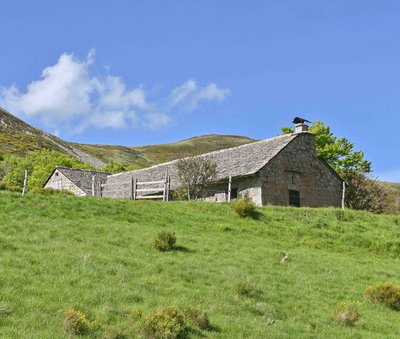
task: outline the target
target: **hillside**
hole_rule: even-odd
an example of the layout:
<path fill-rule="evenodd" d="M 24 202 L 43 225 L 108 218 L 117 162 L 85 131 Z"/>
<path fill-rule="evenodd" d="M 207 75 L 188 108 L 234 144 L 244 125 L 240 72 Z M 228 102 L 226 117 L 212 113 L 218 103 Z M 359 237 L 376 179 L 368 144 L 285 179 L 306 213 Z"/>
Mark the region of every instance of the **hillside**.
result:
<path fill-rule="evenodd" d="M 75 147 L 70 143 L 66 142 L 55 136 L 42 130 L 35 128 L 12 115 L 12 114 L 1 108 L 0 109 L 0 154 L 12 154 L 22 156 L 33 151 L 43 149 L 49 149 L 73 156 L 78 160 L 89 164 L 96 167 L 102 167 L 106 164 L 96 158 L 80 149 Z"/>
<path fill-rule="evenodd" d="M 32 127 L 3 109 L 0 108 L 0 154 L 11 154 L 22 156 L 29 152 L 45 148 L 55 150 L 65 154 L 71 155 L 77 159 L 96 167 L 103 167 L 107 162 L 112 161 L 128 165 L 135 165 L 138 167 L 147 167 L 162 162 L 173 160 L 183 156 L 190 156 L 230 147 L 241 145 L 255 140 L 246 137 L 225 135 L 209 135 L 196 137 L 178 142 L 159 145 L 142 146 L 134 147 L 111 145 L 95 145 L 74 143 L 65 141 L 42 130 Z"/>
<path fill-rule="evenodd" d="M 24 196 L 8 193 L 0 193 L 0 332 L 4 338 L 63 338 L 63 316 L 70 307 L 84 312 L 89 320 L 88 338 L 136 338 L 141 332 L 143 319 L 158 308 L 174 305 L 183 311 L 191 306 L 207 312 L 212 325 L 208 330 L 200 330 L 189 322 L 189 338 L 396 338 L 400 335 L 399 313 L 365 300 L 362 294 L 366 287 L 384 281 L 400 283 L 398 272 L 400 249 L 400 218 L 347 210 L 267 207 L 259 208 L 254 218 L 239 219 L 229 205 L 197 202 L 137 202 L 102 199 L 31 195 Z M 360 320 L 355 327 L 338 326 L 331 317 L 336 304 L 346 300 L 359 301 Z M 160 230 L 174 231 L 177 237 L 177 245 L 172 252 L 159 252 L 152 247 L 153 239 Z M 284 253 L 288 253 L 290 259 L 281 264 Z"/>
<path fill-rule="evenodd" d="M 191 156 L 231 147 L 242 145 L 246 143 L 253 142 L 254 140 L 246 137 L 238 136 L 211 134 L 192 138 L 177 142 L 164 144 L 144 146 L 135 146 L 129 147 L 123 146 L 101 145 L 73 144 L 83 150 L 94 155 L 105 162 L 112 161 L 128 165 L 136 165 L 139 167 L 147 167 L 156 164 L 177 159 L 184 156 Z"/>

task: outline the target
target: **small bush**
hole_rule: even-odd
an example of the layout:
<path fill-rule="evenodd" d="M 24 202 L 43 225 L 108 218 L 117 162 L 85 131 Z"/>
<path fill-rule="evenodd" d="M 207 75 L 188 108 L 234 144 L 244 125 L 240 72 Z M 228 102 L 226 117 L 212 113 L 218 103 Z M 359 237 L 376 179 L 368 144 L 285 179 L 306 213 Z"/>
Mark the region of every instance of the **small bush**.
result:
<path fill-rule="evenodd" d="M 174 307 L 164 309 L 160 309 L 153 314 L 147 316 L 144 320 L 143 329 L 143 333 L 145 337 L 155 339 L 169 339 L 184 338 L 186 335 L 186 326 L 184 317 L 178 309 Z"/>
<path fill-rule="evenodd" d="M 334 312 L 334 316 L 333 314 L 334 319 L 338 324 L 346 326 L 353 326 L 355 325 L 359 318 L 359 314 L 358 309 L 359 303 L 357 302 L 341 302 L 337 307 Z"/>
<path fill-rule="evenodd" d="M 188 194 L 187 189 L 183 187 L 180 187 L 175 190 L 171 192 L 171 199 L 174 200 L 183 201 L 187 201 L 188 199 Z"/>
<path fill-rule="evenodd" d="M 234 201 L 233 200 L 232 206 L 237 214 L 241 217 L 245 217 L 250 216 L 255 212 L 255 206 L 253 202 L 248 198 L 247 197 L 245 198 L 241 198 Z"/>
<path fill-rule="evenodd" d="M 196 326 L 201 330 L 205 330 L 209 328 L 210 324 L 208 316 L 206 312 L 194 308 L 190 306 L 187 310 L 186 315 L 187 313 L 187 318 Z"/>
<path fill-rule="evenodd" d="M 154 247 L 160 251 L 170 251 L 173 247 L 176 241 L 176 237 L 174 233 L 163 231 L 162 231 L 157 234 L 156 240 L 155 238 L 154 243 Z"/>
<path fill-rule="evenodd" d="M 253 295 L 256 291 L 255 287 L 253 285 L 246 281 L 241 281 L 243 282 L 239 282 L 236 288 L 236 290 L 239 295 L 249 297 Z"/>
<path fill-rule="evenodd" d="M 4 182 L 0 181 L 0 191 L 2 191 L 6 190 L 6 184 Z"/>
<path fill-rule="evenodd" d="M 83 334 L 88 330 L 88 322 L 84 313 L 71 309 L 66 312 L 64 318 L 64 330 L 66 335 L 70 335 Z"/>
<path fill-rule="evenodd" d="M 400 286 L 397 286 L 391 283 L 385 282 L 387 283 L 382 283 L 377 285 L 368 287 L 365 291 L 365 297 L 368 299 L 373 301 L 377 303 L 382 303 L 395 310 L 400 311 Z"/>

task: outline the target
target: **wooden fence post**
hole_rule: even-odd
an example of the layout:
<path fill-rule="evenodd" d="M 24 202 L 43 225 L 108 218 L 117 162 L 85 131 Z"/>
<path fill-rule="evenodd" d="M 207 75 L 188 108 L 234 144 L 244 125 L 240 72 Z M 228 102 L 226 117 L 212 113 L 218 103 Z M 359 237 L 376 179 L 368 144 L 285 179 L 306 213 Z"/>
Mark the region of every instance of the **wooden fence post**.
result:
<path fill-rule="evenodd" d="M 136 200 L 136 195 L 137 183 L 137 179 L 132 177 L 131 180 L 131 190 L 132 200 Z"/>
<path fill-rule="evenodd" d="M 28 171 L 26 169 L 24 172 L 24 176 L 23 187 L 22 194 L 23 196 L 26 192 L 27 184 L 28 175 Z"/>
<path fill-rule="evenodd" d="M 170 187 L 170 178 L 168 175 L 167 180 L 167 200 L 165 201 L 169 201 Z"/>
<path fill-rule="evenodd" d="M 164 180 L 164 184 L 163 199 L 164 202 L 167 201 L 167 171 L 165 174 Z"/>
<path fill-rule="evenodd" d="M 343 181 L 342 196 L 342 209 L 345 209 L 345 195 L 346 185 L 345 181 Z"/>
<path fill-rule="evenodd" d="M 232 178 L 233 177 L 229 176 L 228 189 L 228 203 L 232 202 L 231 201 L 231 190 L 232 182 Z"/>
<path fill-rule="evenodd" d="M 95 196 L 95 175 L 93 175 L 92 178 L 92 196 Z"/>

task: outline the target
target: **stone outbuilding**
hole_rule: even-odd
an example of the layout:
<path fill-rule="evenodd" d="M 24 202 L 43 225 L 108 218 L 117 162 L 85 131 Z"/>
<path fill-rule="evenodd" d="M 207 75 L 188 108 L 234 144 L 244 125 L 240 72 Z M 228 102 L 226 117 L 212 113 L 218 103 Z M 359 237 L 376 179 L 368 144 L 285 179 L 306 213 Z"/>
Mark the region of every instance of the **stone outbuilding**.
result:
<path fill-rule="evenodd" d="M 45 183 L 43 187 L 46 188 L 51 188 L 57 190 L 66 190 L 71 192 L 78 196 L 85 196 L 89 195 L 96 196 L 101 196 L 101 185 L 105 184 L 107 176 L 111 174 L 109 173 L 92 170 L 86 170 L 57 166 Z"/>
<path fill-rule="evenodd" d="M 344 185 L 343 180 L 328 163 L 318 156 L 316 150 L 315 135 L 308 132 L 308 126 L 304 124 L 297 124 L 296 133 L 284 135 L 231 148 L 212 152 L 197 156 L 211 161 L 216 164 L 216 180 L 211 192 L 205 199 L 213 201 L 227 201 L 228 195 L 228 182 L 231 182 L 230 198 L 233 198 L 248 196 L 256 205 L 267 205 L 325 207 L 341 207 Z M 177 189 L 180 185 L 177 173 L 177 164 L 179 159 L 140 170 L 116 174 L 108 176 L 102 193 L 103 197 L 118 198 L 132 198 L 132 182 L 149 182 L 163 180 L 167 173 L 170 178 L 170 187 L 172 191 Z"/>

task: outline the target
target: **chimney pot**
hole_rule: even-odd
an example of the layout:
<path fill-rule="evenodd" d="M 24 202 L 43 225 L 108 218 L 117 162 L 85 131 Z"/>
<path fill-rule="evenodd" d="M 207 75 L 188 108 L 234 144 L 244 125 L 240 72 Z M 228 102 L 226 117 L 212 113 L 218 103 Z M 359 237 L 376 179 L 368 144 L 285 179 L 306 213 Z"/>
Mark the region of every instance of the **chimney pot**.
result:
<path fill-rule="evenodd" d="M 304 123 L 299 123 L 295 125 L 295 133 L 299 133 L 308 132 L 308 130 L 309 126 Z"/>

